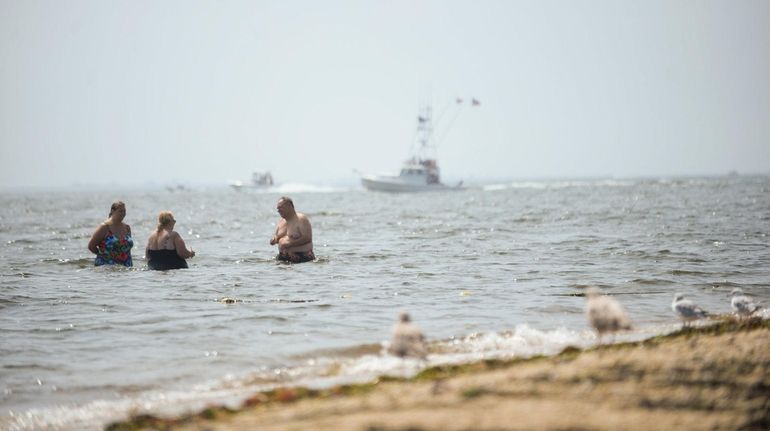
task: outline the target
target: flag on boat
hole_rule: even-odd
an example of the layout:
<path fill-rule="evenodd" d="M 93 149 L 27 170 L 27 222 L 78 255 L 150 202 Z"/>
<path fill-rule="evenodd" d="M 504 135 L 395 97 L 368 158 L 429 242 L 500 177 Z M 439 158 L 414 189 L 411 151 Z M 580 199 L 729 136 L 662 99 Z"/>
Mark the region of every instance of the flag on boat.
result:
<path fill-rule="evenodd" d="M 456 99 L 456 103 L 459 104 L 463 103 L 463 99 L 459 97 L 457 98 Z"/>
<path fill-rule="evenodd" d="M 480 104 L 480 103 L 477 99 L 473 98 L 472 101 L 472 106 L 479 106 Z"/>
<path fill-rule="evenodd" d="M 418 121 L 419 123 L 423 123 L 427 121 L 427 118 L 420 116 L 418 116 Z"/>

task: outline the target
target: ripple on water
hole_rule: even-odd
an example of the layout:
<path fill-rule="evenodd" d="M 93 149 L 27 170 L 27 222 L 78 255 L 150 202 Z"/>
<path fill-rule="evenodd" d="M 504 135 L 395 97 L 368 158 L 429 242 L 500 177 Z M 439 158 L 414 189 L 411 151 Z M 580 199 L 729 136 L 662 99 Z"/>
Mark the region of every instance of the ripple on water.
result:
<path fill-rule="evenodd" d="M 94 262 L 93 258 L 77 258 L 73 259 L 63 258 L 47 258 L 39 260 L 41 264 L 55 264 L 67 266 L 71 266 L 81 268 L 92 267 L 94 266 Z"/>
<path fill-rule="evenodd" d="M 656 286 L 663 285 L 670 285 L 674 283 L 674 281 L 669 279 L 655 278 L 636 278 L 636 279 L 629 280 L 628 284 L 629 283 L 633 284 L 646 285 Z"/>

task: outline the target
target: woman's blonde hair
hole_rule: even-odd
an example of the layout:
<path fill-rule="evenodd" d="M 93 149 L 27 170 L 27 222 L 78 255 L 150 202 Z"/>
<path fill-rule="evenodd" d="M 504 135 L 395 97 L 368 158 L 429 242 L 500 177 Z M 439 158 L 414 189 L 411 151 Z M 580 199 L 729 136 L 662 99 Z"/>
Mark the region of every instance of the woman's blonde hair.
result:
<path fill-rule="evenodd" d="M 174 217 L 172 211 L 161 211 L 158 216 L 158 220 L 157 231 L 160 232 L 164 228 L 168 226 L 174 222 Z"/>
<path fill-rule="evenodd" d="M 110 210 L 108 214 L 108 217 L 111 217 L 114 211 L 121 207 L 125 207 L 125 203 L 122 201 L 117 201 L 113 202 L 110 208 Z"/>

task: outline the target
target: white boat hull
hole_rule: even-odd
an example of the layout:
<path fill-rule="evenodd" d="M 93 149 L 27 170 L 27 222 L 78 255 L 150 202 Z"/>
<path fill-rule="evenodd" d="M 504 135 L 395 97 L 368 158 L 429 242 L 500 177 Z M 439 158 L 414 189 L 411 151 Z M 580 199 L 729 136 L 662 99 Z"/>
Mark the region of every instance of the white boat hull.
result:
<path fill-rule="evenodd" d="M 452 187 L 439 183 L 428 184 L 415 182 L 405 181 L 401 177 L 393 176 L 365 176 L 361 178 L 362 186 L 368 190 L 373 191 L 396 193 L 425 192 L 430 191 L 437 191 L 458 190 L 462 189 L 460 185 Z"/>

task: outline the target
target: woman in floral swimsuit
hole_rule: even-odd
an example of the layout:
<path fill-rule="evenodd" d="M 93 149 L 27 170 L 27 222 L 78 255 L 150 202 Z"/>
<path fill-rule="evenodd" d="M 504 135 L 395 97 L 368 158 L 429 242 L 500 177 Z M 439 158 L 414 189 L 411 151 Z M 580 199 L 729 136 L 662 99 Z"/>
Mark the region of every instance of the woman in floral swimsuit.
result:
<path fill-rule="evenodd" d="M 117 201 L 112 204 L 108 219 L 97 227 L 88 245 L 88 249 L 96 255 L 95 262 L 95 266 L 108 265 L 123 265 L 128 267 L 132 267 L 131 249 L 133 245 L 133 240 L 131 236 L 131 227 L 123 222 L 126 214 L 125 204 L 121 201 Z"/>

